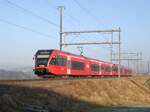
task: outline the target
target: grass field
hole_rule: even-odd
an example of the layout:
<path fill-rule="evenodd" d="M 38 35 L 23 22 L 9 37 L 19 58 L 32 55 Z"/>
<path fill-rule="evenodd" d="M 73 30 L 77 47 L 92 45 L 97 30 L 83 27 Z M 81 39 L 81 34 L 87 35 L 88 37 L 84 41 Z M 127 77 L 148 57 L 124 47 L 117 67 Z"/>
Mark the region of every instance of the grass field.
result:
<path fill-rule="evenodd" d="M 41 110 L 44 112 L 91 112 L 108 111 L 119 112 L 120 109 L 124 112 L 129 111 L 145 111 L 142 109 L 149 110 L 150 108 L 150 76 L 137 76 L 135 77 L 126 78 L 100 79 L 94 79 L 62 80 L 50 80 L 28 81 L 0 81 L 0 104 L 1 112 L 28 112 L 32 110 L 34 112 L 38 112 Z"/>

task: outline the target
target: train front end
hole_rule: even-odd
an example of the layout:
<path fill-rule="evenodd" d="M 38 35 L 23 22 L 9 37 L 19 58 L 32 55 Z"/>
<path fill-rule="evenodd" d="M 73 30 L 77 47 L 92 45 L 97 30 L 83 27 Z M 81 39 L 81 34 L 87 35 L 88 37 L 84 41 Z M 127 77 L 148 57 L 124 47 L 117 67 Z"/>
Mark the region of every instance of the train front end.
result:
<path fill-rule="evenodd" d="M 50 54 L 51 55 L 53 50 L 38 50 L 35 55 L 34 60 L 35 60 L 35 64 L 34 69 L 33 69 L 35 74 L 42 77 L 47 76 L 49 73 L 48 67 L 48 63 L 50 58 Z"/>

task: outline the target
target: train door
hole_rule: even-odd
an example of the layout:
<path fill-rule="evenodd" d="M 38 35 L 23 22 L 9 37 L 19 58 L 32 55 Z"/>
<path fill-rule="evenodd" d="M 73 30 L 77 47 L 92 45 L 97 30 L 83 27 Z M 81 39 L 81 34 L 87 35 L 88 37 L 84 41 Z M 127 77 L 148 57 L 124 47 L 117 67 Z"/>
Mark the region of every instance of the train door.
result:
<path fill-rule="evenodd" d="M 85 75 L 89 75 L 87 76 L 91 75 L 91 71 L 90 62 L 88 61 L 84 64 L 86 65 L 85 68 Z"/>
<path fill-rule="evenodd" d="M 110 75 L 113 75 L 113 64 L 110 64 Z"/>
<path fill-rule="evenodd" d="M 70 76 L 71 74 L 71 56 L 67 56 L 67 75 Z"/>
<path fill-rule="evenodd" d="M 99 75 L 102 75 L 102 65 L 103 64 L 99 63 Z"/>

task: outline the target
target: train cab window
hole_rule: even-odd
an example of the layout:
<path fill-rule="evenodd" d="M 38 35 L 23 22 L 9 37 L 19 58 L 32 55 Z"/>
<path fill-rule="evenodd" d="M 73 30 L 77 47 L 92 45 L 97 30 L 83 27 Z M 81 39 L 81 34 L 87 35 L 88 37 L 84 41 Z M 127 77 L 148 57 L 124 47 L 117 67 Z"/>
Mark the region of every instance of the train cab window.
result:
<path fill-rule="evenodd" d="M 99 71 L 100 69 L 99 65 L 95 64 L 91 64 L 91 71 Z"/>
<path fill-rule="evenodd" d="M 82 62 L 75 61 L 71 61 L 72 69 L 75 70 L 84 70 L 85 64 Z"/>
<path fill-rule="evenodd" d="M 50 64 L 52 65 L 65 66 L 66 66 L 67 59 L 63 57 L 57 56 L 56 56 L 52 58 Z"/>

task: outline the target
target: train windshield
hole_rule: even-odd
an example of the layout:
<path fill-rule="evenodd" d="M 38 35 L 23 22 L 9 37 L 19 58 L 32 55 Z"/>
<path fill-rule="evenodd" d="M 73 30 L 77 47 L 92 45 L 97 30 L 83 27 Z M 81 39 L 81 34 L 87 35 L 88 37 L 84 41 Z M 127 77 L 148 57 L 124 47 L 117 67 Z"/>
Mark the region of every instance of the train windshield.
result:
<path fill-rule="evenodd" d="M 36 53 L 35 58 L 35 66 L 39 66 L 42 65 L 47 66 L 48 60 L 52 52 L 52 50 L 40 50 Z"/>
<path fill-rule="evenodd" d="M 48 58 L 37 58 L 36 61 L 36 66 L 38 66 L 42 65 L 47 66 Z"/>

